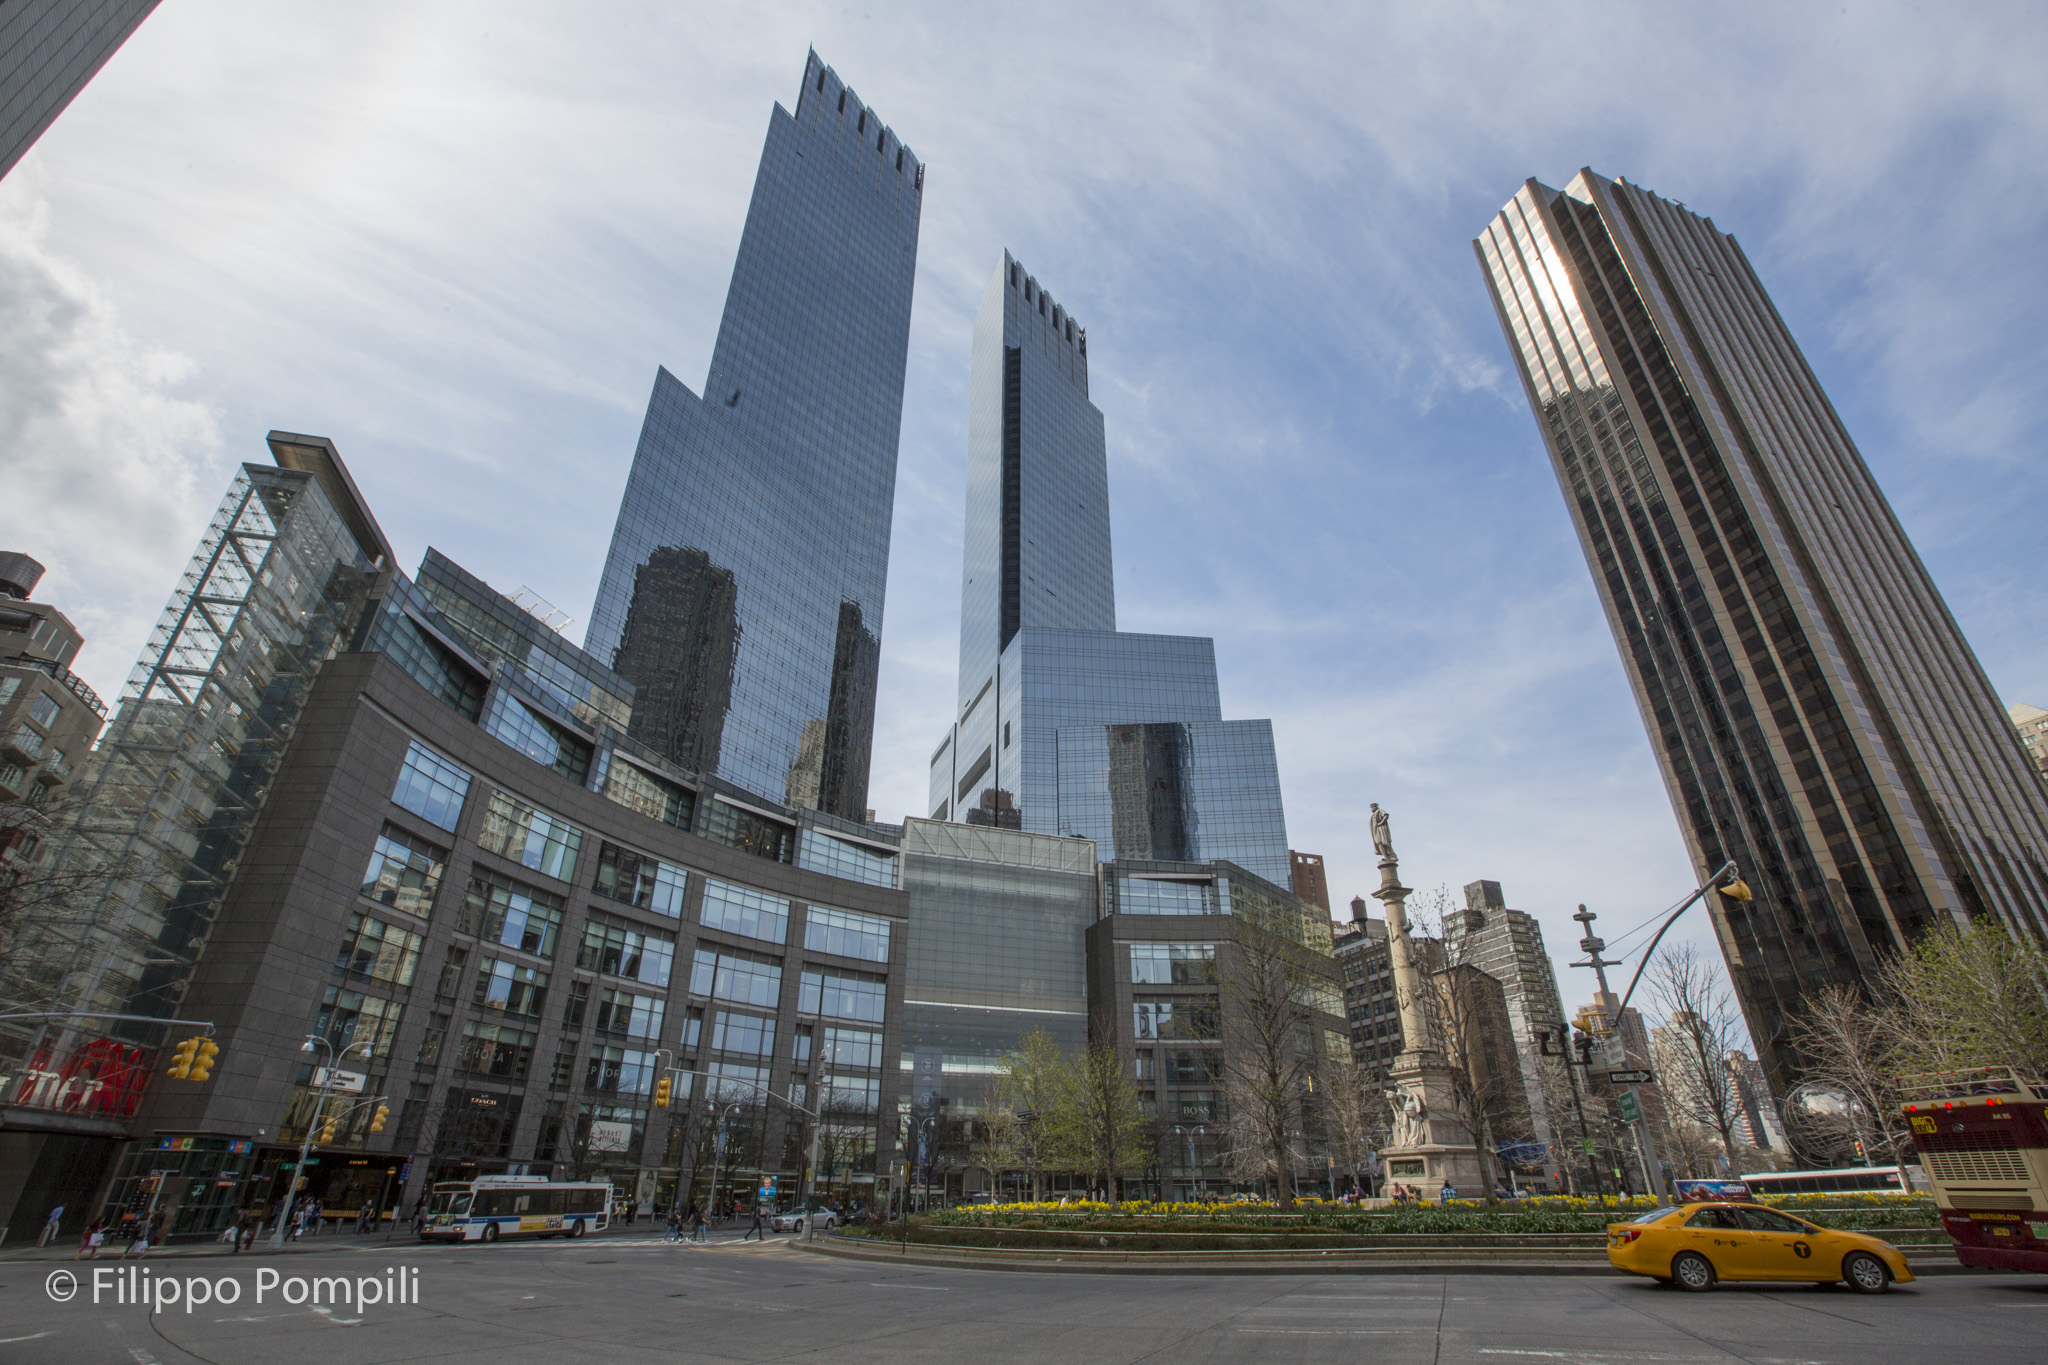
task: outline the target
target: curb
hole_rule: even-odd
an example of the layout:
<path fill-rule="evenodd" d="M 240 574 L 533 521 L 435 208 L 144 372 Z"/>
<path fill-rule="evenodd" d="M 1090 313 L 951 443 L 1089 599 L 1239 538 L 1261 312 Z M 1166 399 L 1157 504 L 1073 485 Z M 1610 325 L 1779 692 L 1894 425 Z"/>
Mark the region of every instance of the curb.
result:
<path fill-rule="evenodd" d="M 1607 1264 L 1604 1254 L 1571 1260 L 1558 1259 L 1555 1252 L 1522 1256 L 1497 1251 L 1476 1256 L 1448 1249 L 1434 1258 L 1406 1251 L 1396 1254 L 1336 1250 L 1325 1253 L 1273 1252 L 1253 1260 L 1238 1252 L 1186 1253 L 1162 1252 L 1006 1251 L 951 1249 L 888 1250 L 859 1247 L 835 1234 L 802 1247 L 818 1254 L 863 1262 L 905 1264 L 951 1269 L 1013 1272 L 1148 1275 L 1370 1274 L 1414 1275 L 1418 1274 L 1633 1278 Z M 1916 1278 L 1937 1275 L 1987 1274 L 1949 1259 L 1922 1264 L 1908 1257 Z"/>

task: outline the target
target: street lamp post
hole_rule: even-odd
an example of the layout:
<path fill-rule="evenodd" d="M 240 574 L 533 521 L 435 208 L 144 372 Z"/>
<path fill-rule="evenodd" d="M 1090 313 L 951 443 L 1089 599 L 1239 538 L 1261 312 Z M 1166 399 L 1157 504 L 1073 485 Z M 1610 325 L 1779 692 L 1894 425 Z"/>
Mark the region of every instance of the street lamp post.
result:
<path fill-rule="evenodd" d="M 315 1044 L 327 1050 L 329 1060 L 323 1084 L 317 1088 L 316 1109 L 306 1129 L 284 1203 L 272 1239 L 273 1249 L 281 1249 L 285 1244 L 289 1222 L 304 1173 L 311 1145 L 335 1082 L 337 1063 L 351 1051 L 361 1047 L 365 1061 L 371 1056 L 372 1046 L 369 1040 L 346 1044 L 337 1052 L 325 1036 L 309 1034 L 299 1050 L 308 1053 L 315 1052 Z"/>

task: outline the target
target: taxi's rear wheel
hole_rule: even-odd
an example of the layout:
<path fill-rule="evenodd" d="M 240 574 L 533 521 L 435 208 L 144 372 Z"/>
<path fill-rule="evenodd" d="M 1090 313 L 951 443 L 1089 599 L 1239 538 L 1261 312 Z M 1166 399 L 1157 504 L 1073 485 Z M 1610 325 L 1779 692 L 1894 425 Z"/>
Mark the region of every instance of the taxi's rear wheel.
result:
<path fill-rule="evenodd" d="M 1703 1256 L 1687 1251 L 1675 1258 L 1672 1264 L 1672 1281 L 1680 1288 L 1690 1292 L 1704 1292 L 1712 1289 L 1716 1281 L 1716 1274 L 1710 1262 Z"/>
<path fill-rule="evenodd" d="M 1842 1269 L 1844 1282 L 1855 1291 L 1868 1294 L 1880 1294 L 1888 1291 L 1892 1279 L 1889 1269 L 1875 1256 L 1865 1252 L 1856 1252 L 1845 1258 Z"/>

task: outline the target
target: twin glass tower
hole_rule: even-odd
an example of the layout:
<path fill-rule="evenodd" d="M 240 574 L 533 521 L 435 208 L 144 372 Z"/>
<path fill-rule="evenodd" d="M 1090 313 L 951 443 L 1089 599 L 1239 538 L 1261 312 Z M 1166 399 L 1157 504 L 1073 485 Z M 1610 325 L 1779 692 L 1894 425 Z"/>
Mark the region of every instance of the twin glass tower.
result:
<path fill-rule="evenodd" d="M 1735 240 L 1677 203 L 1585 170 L 1562 191 L 1528 181 L 1475 244 L 1628 673 L 1680 825 L 1701 878 L 1732 858 L 1757 895 L 1748 906 L 1715 898 L 1718 935 L 1753 1035 L 1780 1089 L 1800 1068 L 1783 1035 L 1804 994 L 1823 983 L 1860 981 L 1879 960 L 1939 924 L 1995 920 L 2019 936 L 2048 937 L 2048 796 L 1988 680 L 1830 402 Z"/>
<path fill-rule="evenodd" d="M 864 819 L 923 172 L 917 160 L 812 52 L 794 113 L 775 108 L 703 394 L 658 371 L 584 645 L 636 687 L 631 734 L 672 760 L 776 801 Z M 1116 632 L 1103 417 L 1088 399 L 1087 334 L 1006 252 L 976 318 L 972 367 L 958 715 L 932 760 L 932 816 L 1096 838 L 1103 857 L 1232 861 L 1284 887 L 1290 876 L 1270 722 L 1222 720 L 1212 641 Z"/>
<path fill-rule="evenodd" d="M 878 663 L 923 179 L 923 164 L 812 52 L 794 113 L 774 109 L 703 394 L 658 370 L 584 645 L 635 685 L 632 736 L 688 769 L 716 775 L 772 800 L 861 820 L 866 812 Z"/>

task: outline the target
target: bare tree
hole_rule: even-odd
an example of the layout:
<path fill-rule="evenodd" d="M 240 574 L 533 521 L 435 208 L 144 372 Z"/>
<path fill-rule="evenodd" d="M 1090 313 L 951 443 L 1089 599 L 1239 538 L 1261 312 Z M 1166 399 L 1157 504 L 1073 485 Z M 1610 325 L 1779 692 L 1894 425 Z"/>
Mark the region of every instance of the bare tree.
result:
<path fill-rule="evenodd" d="M 1000 1074 L 985 1087 L 970 1149 L 974 1165 L 987 1173 L 992 1191 L 999 1186 L 1004 1172 L 1022 1168 L 1027 1137 L 1027 1125 L 1015 1100 L 1007 1074 Z"/>
<path fill-rule="evenodd" d="M 1368 1170 L 1373 1154 L 1388 1141 L 1389 1109 L 1373 1074 L 1346 1056 L 1327 1056 L 1321 1059 L 1314 1074 L 1316 1108 L 1333 1159 L 1356 1180 L 1359 1173 Z"/>
<path fill-rule="evenodd" d="M 1531 1136 L 1531 1126 L 1527 1092 L 1499 984 L 1468 959 L 1468 940 L 1456 920 L 1467 912 L 1455 904 L 1448 886 L 1440 886 L 1422 896 L 1409 918 L 1426 940 L 1417 943 L 1417 970 L 1424 977 L 1416 1007 L 1431 1045 L 1451 1067 L 1449 1092 L 1436 1098 L 1466 1134 L 1488 1190 L 1497 1182 L 1496 1151 L 1502 1138 Z"/>
<path fill-rule="evenodd" d="M 1850 986 L 1829 983 L 1808 996 L 1803 1011 L 1790 1022 L 1787 1038 L 1803 1061 L 1809 1094 L 1792 1096 L 1799 1108 L 1787 1116 L 1803 1143 L 1839 1151 L 1861 1140 L 1871 1161 L 1898 1163 L 1915 1149 L 1904 1120 L 1899 1080 L 1900 1071 L 1918 1069 L 1900 1054 L 1901 1009 L 1879 979 L 1883 1007 Z M 1827 1091 L 1839 1097 L 1840 1104 L 1824 1102 Z M 1813 1087 L 1823 1088 L 1820 1096 L 1811 1095 Z"/>
<path fill-rule="evenodd" d="M 1672 1130 L 1686 1124 L 1710 1130 L 1720 1141 L 1722 1151 L 1733 1161 L 1741 1145 L 1736 1134 L 1742 1117 L 1742 1098 L 1727 1061 L 1730 1054 L 1748 1043 L 1747 1030 L 1715 966 L 1689 942 L 1663 950 L 1648 969 L 1652 997 L 1667 1020 L 1652 1043 L 1663 1095 L 1672 1115 Z"/>
<path fill-rule="evenodd" d="M 1086 1172 L 1110 1198 L 1114 1198 L 1118 1175 L 1135 1166 L 1142 1166 L 1149 1156 L 1148 1116 L 1137 1097 L 1136 1089 L 1121 1060 L 1112 1018 L 1100 1013 L 1091 1023 L 1090 1038 L 1084 1049 L 1063 1068 L 1062 1127 L 1074 1166 Z"/>
<path fill-rule="evenodd" d="M 1276 1202 L 1285 1207 L 1293 1202 L 1295 1169 L 1304 1156 L 1304 1097 L 1322 1054 L 1318 1013 L 1327 1006 L 1328 981 L 1309 966 L 1308 951 L 1248 925 L 1237 930 L 1220 973 L 1223 1042 L 1222 1059 L 1227 1117 L 1224 1124 L 1226 1166 L 1240 1179 L 1268 1179 Z"/>

